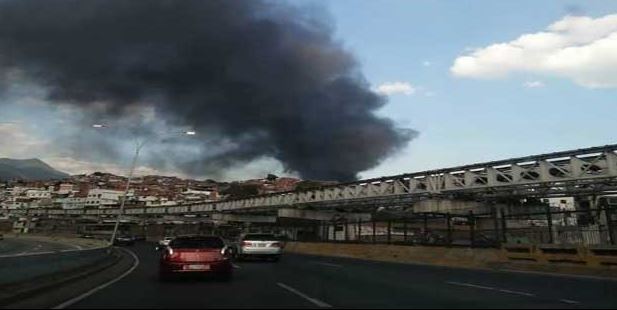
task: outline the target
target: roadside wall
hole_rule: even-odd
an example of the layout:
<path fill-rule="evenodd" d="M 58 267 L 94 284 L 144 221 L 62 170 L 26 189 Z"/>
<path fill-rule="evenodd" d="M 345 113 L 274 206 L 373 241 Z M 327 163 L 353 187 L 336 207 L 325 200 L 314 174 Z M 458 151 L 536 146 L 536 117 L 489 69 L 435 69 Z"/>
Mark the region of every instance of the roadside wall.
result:
<path fill-rule="evenodd" d="M 288 252 L 313 255 L 341 257 L 401 263 L 427 264 L 441 266 L 464 268 L 487 269 L 508 269 L 582 275 L 590 275 L 606 277 L 617 277 L 617 248 L 595 248 L 573 247 L 505 245 L 500 249 L 484 249 L 478 248 L 409 246 L 374 244 L 326 243 L 289 242 L 285 248 Z"/>
<path fill-rule="evenodd" d="M 448 248 L 442 247 L 405 246 L 374 244 L 376 245 L 358 244 L 328 243 L 317 243 L 289 242 L 284 250 L 291 252 L 312 255 L 333 256 L 355 258 L 381 261 L 405 263 L 418 263 L 457 267 L 468 267 L 485 268 L 492 263 L 496 263 L 500 261 L 500 251 L 495 249 Z"/>

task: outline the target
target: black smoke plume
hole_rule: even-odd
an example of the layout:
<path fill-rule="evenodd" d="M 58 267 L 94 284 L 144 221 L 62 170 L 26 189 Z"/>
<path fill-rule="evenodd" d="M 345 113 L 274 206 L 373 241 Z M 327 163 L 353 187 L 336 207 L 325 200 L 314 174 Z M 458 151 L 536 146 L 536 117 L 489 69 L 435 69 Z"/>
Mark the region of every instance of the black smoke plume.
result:
<path fill-rule="evenodd" d="M 412 130 L 397 128 L 392 121 L 373 114 L 387 101 L 370 90 L 353 56 L 334 39 L 329 24 L 309 11 L 296 9 L 274 1 L 100 0 L 0 0 L 0 80 L 5 84 L 17 77 L 47 89 L 47 100 L 52 103 L 77 106 L 92 117 L 120 118 L 140 106 L 151 106 L 167 124 L 193 127 L 199 132 L 209 132 L 209 140 L 198 142 L 204 151 L 222 143 L 228 146 L 218 153 L 191 160 L 178 158 L 173 164 L 192 174 L 225 168 L 266 156 L 276 158 L 289 170 L 298 172 L 303 178 L 349 180 L 357 178 L 357 173 L 375 166 L 382 160 L 405 145 L 415 134 Z"/>

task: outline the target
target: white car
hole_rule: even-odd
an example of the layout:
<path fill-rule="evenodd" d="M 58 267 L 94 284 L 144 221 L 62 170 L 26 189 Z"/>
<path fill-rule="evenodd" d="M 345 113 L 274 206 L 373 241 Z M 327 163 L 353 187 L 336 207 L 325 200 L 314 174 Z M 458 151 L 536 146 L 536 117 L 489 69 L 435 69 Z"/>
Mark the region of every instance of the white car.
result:
<path fill-rule="evenodd" d="M 237 247 L 237 256 L 239 259 L 254 258 L 252 257 L 270 259 L 274 261 L 278 261 L 283 253 L 284 243 L 277 237 L 273 234 L 260 234 L 257 233 L 253 234 L 247 234 L 242 236 Z"/>
<path fill-rule="evenodd" d="M 159 246 L 163 247 L 167 247 L 174 238 L 169 236 L 165 236 L 163 239 L 158 242 Z"/>

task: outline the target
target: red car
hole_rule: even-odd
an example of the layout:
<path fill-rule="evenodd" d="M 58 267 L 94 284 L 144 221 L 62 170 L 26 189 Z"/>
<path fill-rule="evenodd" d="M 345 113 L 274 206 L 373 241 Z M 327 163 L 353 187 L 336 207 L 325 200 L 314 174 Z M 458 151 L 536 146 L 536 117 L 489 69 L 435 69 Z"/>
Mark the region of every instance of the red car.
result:
<path fill-rule="evenodd" d="M 172 240 L 168 246 L 163 249 L 161 256 L 159 273 L 161 280 L 168 280 L 172 275 L 187 274 L 213 274 L 224 280 L 228 280 L 232 278 L 233 270 L 231 259 L 232 254 L 230 248 L 226 246 L 224 241 L 220 238 L 215 236 L 186 236 L 184 237 L 177 237 Z"/>

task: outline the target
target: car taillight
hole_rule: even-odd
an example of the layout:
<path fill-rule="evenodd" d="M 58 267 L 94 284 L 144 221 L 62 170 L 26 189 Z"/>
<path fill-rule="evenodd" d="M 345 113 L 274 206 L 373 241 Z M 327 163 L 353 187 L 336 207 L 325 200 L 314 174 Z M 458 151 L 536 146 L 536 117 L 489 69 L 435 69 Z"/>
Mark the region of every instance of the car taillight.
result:
<path fill-rule="evenodd" d="M 168 248 L 165 257 L 165 259 L 174 259 L 179 257 L 180 255 L 181 254 L 176 251 L 175 252 L 172 248 Z"/>
<path fill-rule="evenodd" d="M 271 247 L 281 247 L 281 243 L 279 242 L 273 242 L 275 243 L 271 243 L 270 246 Z"/>
<path fill-rule="evenodd" d="M 232 249 L 228 247 L 225 247 L 221 249 L 220 253 L 223 260 L 228 260 L 230 258 Z"/>
<path fill-rule="evenodd" d="M 252 246 L 252 243 L 247 241 L 243 241 L 242 244 L 242 246 L 248 246 L 248 247 Z"/>

